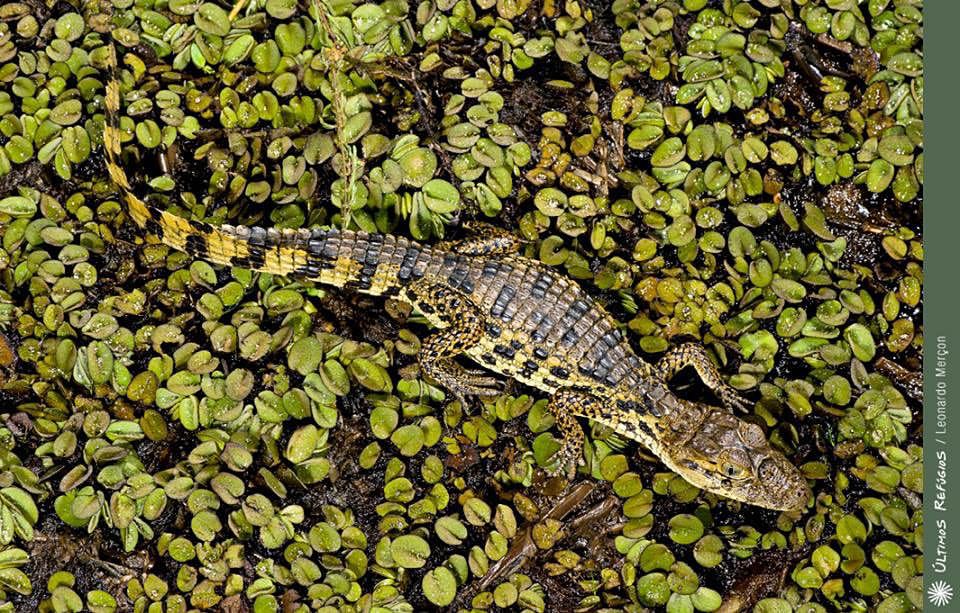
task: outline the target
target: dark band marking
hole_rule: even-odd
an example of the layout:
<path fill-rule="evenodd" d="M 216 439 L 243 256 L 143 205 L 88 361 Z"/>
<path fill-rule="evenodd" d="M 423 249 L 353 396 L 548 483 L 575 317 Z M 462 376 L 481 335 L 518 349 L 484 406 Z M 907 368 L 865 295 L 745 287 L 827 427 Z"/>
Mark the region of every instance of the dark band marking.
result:
<path fill-rule="evenodd" d="M 165 233 L 163 227 L 159 222 L 152 218 L 146 220 L 145 224 L 145 228 L 148 233 L 156 236 L 162 241 Z"/>
<path fill-rule="evenodd" d="M 308 278 L 317 279 L 322 270 L 334 268 L 336 259 L 326 256 L 328 249 L 328 235 L 327 231 L 316 229 L 311 232 L 309 240 L 307 242 L 307 263 L 305 267 L 305 273 Z"/>
<path fill-rule="evenodd" d="M 364 265 L 360 272 L 359 277 L 354 281 L 349 281 L 345 284 L 345 288 L 361 291 L 371 289 L 373 278 L 376 273 L 378 267 L 375 265 Z"/>
<path fill-rule="evenodd" d="M 539 370 L 539 366 L 535 361 L 529 360 L 525 362 L 521 371 L 521 375 L 527 377 L 532 375 Z"/>
<path fill-rule="evenodd" d="M 613 328 L 607 332 L 601 337 L 600 342 L 604 343 L 608 347 L 612 348 L 618 345 L 623 338 L 621 331 L 617 328 Z"/>
<path fill-rule="evenodd" d="M 381 260 L 381 255 L 384 244 L 384 236 L 379 234 L 372 234 L 367 237 L 367 247 L 364 260 L 365 264 L 370 265 L 377 265 Z"/>
<path fill-rule="evenodd" d="M 237 226 L 236 231 L 238 240 L 246 244 L 248 253 L 243 257 L 237 257 L 232 264 L 239 267 L 246 268 L 259 268 L 265 263 L 265 256 L 264 243 L 266 235 L 266 231 L 261 227 L 255 227 Z"/>
<path fill-rule="evenodd" d="M 469 266 L 467 263 L 460 261 L 457 265 L 447 279 L 447 283 L 452 287 L 456 289 L 467 289 L 463 287 L 469 273 Z M 468 292 L 472 292 L 472 288 Z"/>
<path fill-rule="evenodd" d="M 529 315 L 525 324 L 528 329 L 539 325 L 543 318 L 545 314 L 541 311 L 532 311 Z"/>
<path fill-rule="evenodd" d="M 421 251 L 413 246 L 407 247 L 400 265 L 398 273 L 398 278 L 403 281 L 410 279 L 417 259 Z"/>
<path fill-rule="evenodd" d="M 491 315 L 498 318 L 501 318 L 508 304 L 516 293 L 516 288 L 509 285 L 504 285 L 498 295 L 491 310 Z"/>
<path fill-rule="evenodd" d="M 645 408 L 637 402 L 629 400 L 618 400 L 617 403 L 619 410 L 626 413 L 642 414 L 646 413 Z"/>
<path fill-rule="evenodd" d="M 489 261 L 484 264 L 482 272 L 482 276 L 487 278 L 496 276 L 500 269 L 500 264 L 495 261 Z"/>
<path fill-rule="evenodd" d="M 381 257 L 380 257 L 383 247 L 383 236 L 375 234 L 367 237 L 366 251 L 363 256 L 363 267 L 360 272 L 359 278 L 356 282 L 348 283 L 346 287 L 355 288 L 362 290 L 367 290 L 372 286 L 373 278 L 376 274 Z"/>
<path fill-rule="evenodd" d="M 187 253 L 193 256 L 205 256 L 208 250 L 205 236 L 198 234 L 191 234 L 186 237 L 184 248 Z"/>
<path fill-rule="evenodd" d="M 541 299 L 545 298 L 547 292 L 552 285 L 554 280 L 553 275 L 546 273 L 541 273 L 532 286 L 530 290 L 531 296 L 537 299 Z"/>
<path fill-rule="evenodd" d="M 584 315 L 588 311 L 590 307 L 586 301 L 582 299 L 576 299 L 571 306 L 570 312 L 573 313 L 574 317 L 578 319 Z"/>
<path fill-rule="evenodd" d="M 323 250 L 322 255 L 329 260 L 335 260 L 339 257 L 340 243 L 339 236 L 332 235 L 329 240 L 326 241 Z"/>
<path fill-rule="evenodd" d="M 248 245 L 248 254 L 245 259 L 246 261 L 245 268 L 261 268 L 265 262 L 265 247 L 254 245 Z"/>
<path fill-rule="evenodd" d="M 656 441 L 659 437 L 655 436 L 653 432 L 647 423 L 642 419 L 635 422 L 619 421 L 616 426 L 616 430 L 629 437 L 641 441 Z M 638 412 L 642 415 L 642 410 Z"/>
<path fill-rule="evenodd" d="M 307 250 L 311 259 L 315 258 L 319 259 L 324 257 L 323 253 L 326 242 L 326 237 L 318 232 L 314 232 L 309 241 L 308 240 Z"/>
<path fill-rule="evenodd" d="M 272 249 L 276 250 L 281 244 L 282 235 L 275 227 L 266 228 L 265 245 L 266 249 Z"/>
<path fill-rule="evenodd" d="M 571 303 L 560 320 L 560 329 L 565 330 L 560 340 L 565 347 L 572 347 L 579 339 L 579 335 L 576 329 L 576 324 L 589 310 L 589 304 L 582 299 L 578 298 Z"/>
<path fill-rule="evenodd" d="M 432 260 L 430 251 L 425 250 L 421 250 L 418 254 L 412 269 L 411 275 L 413 279 L 419 279 L 423 277 L 431 263 Z"/>

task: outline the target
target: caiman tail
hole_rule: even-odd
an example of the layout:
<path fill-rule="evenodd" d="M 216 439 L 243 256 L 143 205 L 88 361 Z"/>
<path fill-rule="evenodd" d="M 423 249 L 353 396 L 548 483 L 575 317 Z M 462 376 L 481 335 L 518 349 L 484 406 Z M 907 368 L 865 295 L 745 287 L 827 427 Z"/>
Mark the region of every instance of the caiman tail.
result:
<path fill-rule="evenodd" d="M 136 195 L 120 160 L 122 147 L 119 120 L 121 97 L 116 48 L 110 43 L 107 55 L 108 71 L 112 76 L 106 87 L 105 109 L 106 118 L 103 137 L 108 172 L 113 182 L 121 189 L 128 213 L 135 223 L 157 237 L 166 245 L 212 263 L 235 266 L 278 275 L 287 275 L 375 295 L 392 295 L 410 279 L 421 276 L 429 268 L 436 267 L 431 249 L 401 237 L 331 229 L 284 229 L 221 225 L 189 220 L 152 206 Z"/>

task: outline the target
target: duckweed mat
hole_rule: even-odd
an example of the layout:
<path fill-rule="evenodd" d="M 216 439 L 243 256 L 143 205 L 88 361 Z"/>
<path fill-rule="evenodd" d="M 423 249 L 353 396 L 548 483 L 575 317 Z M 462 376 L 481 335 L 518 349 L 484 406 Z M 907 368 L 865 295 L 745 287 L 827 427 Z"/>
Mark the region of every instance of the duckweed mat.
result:
<path fill-rule="evenodd" d="M 923 9 L 920 0 L 434 0 L 367 3 L 335 0 L 30 0 L 0 4 L 0 611 L 626 611 L 915 611 L 922 607 L 922 359 Z M 777 513 L 702 492 L 675 475 L 637 444 L 590 423 L 585 464 L 573 481 L 545 474 L 558 437 L 543 394 L 507 380 L 503 395 L 466 407 L 418 373 L 416 353 L 429 327 L 394 304 L 292 279 L 215 266 L 170 249 L 133 224 L 106 172 L 102 142 L 105 85 L 120 80 L 124 168 L 143 199 L 191 220 L 288 228 L 326 226 L 392 233 L 430 243 L 465 236 L 467 221 L 489 222 L 524 239 L 523 252 L 575 279 L 613 313 L 640 354 L 651 362 L 679 343 L 700 342 L 752 408 L 747 416 L 803 472 L 814 494 L 802 513 Z M 685 398 L 715 402 L 695 377 L 683 373 L 673 383 Z M 119 71 L 107 70 L 111 45 L 120 59 Z"/>

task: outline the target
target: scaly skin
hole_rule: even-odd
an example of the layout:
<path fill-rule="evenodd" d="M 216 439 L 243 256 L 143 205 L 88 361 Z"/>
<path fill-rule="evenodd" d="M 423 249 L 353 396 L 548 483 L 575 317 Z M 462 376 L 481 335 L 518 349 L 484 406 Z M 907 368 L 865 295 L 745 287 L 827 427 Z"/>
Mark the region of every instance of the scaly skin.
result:
<path fill-rule="evenodd" d="M 582 461 L 583 434 L 575 416 L 591 418 L 646 446 L 674 471 L 696 487 L 757 506 L 795 512 L 806 506 L 810 493 L 804 477 L 783 455 L 771 447 L 759 426 L 742 421 L 728 411 L 678 398 L 667 386 L 670 377 L 685 366 L 692 366 L 727 407 L 745 408 L 744 402 L 724 383 L 702 348 L 694 344 L 679 346 L 654 367 L 635 354 L 617 322 L 576 283 L 536 261 L 518 255 L 519 241 L 503 231 L 483 225 L 473 238 L 428 247 L 398 236 L 328 229 L 298 230 L 220 225 L 190 221 L 148 205 L 134 193 L 120 161 L 122 136 L 117 121 L 120 105 L 120 84 L 116 79 L 107 85 L 104 141 L 109 175 L 121 189 L 132 220 L 169 246 L 211 262 L 304 279 L 372 295 L 398 299 L 418 309 L 439 330 L 424 340 L 419 357 L 422 371 L 459 397 L 497 394 L 496 379 L 462 367 L 454 359 L 464 354 L 485 368 L 551 394 L 548 406 L 564 439 L 557 468 L 571 476 Z M 108 68 L 117 72 L 115 52 L 111 49 Z"/>

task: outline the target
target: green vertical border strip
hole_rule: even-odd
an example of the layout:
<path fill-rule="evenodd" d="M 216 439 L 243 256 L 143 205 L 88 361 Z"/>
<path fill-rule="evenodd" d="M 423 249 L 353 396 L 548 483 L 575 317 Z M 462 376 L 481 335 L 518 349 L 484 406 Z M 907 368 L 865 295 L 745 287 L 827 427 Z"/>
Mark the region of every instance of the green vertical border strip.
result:
<path fill-rule="evenodd" d="M 923 223 L 924 261 L 923 306 L 924 334 L 924 562 L 925 610 L 960 611 L 960 240 L 960 197 L 957 146 L 960 142 L 960 104 L 960 63 L 957 56 L 957 26 L 960 22 L 960 1 L 928 0 L 924 7 L 924 79 L 925 169 Z M 939 607 L 933 594 L 936 589 L 948 602 Z"/>

